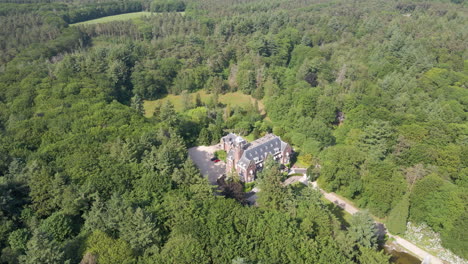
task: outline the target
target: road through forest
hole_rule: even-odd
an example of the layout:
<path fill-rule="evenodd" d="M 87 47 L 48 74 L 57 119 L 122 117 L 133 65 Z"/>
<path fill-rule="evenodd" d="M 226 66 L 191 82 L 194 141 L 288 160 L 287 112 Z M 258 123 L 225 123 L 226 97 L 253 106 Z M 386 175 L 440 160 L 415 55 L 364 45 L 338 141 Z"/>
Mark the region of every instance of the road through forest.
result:
<path fill-rule="evenodd" d="M 437 257 L 427 252 L 405 239 L 395 235 L 390 234 L 388 231 L 385 231 L 388 236 L 394 238 L 396 243 L 403 247 L 421 259 L 424 260 L 423 264 L 443 264 L 443 261 Z M 308 182 L 314 187 L 319 189 L 326 199 L 332 202 L 340 207 L 347 212 L 351 214 L 355 214 L 355 213 L 359 212 L 359 209 L 350 204 L 346 201 L 342 199 L 334 193 L 328 193 L 323 190 L 319 188 L 316 182 Z"/>

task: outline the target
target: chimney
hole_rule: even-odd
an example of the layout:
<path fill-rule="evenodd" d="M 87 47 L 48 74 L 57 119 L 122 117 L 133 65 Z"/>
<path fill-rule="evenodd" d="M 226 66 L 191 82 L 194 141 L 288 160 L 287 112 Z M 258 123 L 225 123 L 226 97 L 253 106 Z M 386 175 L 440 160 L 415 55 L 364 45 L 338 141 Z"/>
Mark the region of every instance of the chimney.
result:
<path fill-rule="evenodd" d="M 235 147 L 234 152 L 235 163 L 237 163 L 239 161 L 242 156 L 246 143 L 247 143 L 242 137 L 238 136 L 235 140 Z"/>

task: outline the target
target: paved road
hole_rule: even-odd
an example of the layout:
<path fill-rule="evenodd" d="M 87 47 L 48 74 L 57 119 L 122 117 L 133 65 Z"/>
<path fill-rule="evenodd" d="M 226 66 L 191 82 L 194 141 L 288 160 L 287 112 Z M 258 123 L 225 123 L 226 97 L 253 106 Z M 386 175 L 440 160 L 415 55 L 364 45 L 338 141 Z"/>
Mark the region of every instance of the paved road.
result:
<path fill-rule="evenodd" d="M 400 237 L 390 234 L 387 230 L 387 235 L 394 238 L 397 243 L 421 259 L 426 261 L 423 263 L 430 264 L 441 264 L 446 263 L 437 257 L 432 255 L 418 247 L 412 243 Z M 313 186 L 319 189 L 326 199 L 336 204 L 342 208 L 347 212 L 351 214 L 357 213 L 360 210 L 339 197 L 333 193 L 328 193 L 323 190 L 319 188 L 316 182 L 308 182 Z M 383 224 L 376 222 L 381 225 Z"/>
<path fill-rule="evenodd" d="M 211 146 L 200 146 L 191 148 L 188 150 L 189 156 L 194 162 L 199 169 L 202 175 L 208 178 L 211 184 L 217 184 L 217 180 L 219 176 L 225 173 L 225 163 L 222 161 L 215 163 L 210 160 L 214 155 L 214 152 L 223 148 L 218 144 Z"/>

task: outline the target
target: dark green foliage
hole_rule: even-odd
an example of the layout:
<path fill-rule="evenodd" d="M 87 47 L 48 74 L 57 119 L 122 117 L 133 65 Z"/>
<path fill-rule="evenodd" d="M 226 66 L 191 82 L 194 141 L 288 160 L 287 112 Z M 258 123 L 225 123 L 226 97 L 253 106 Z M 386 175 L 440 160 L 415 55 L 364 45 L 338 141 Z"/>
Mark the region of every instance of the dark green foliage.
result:
<path fill-rule="evenodd" d="M 68 23 L 75 23 L 79 22 L 93 19 L 101 17 L 125 13 L 135 12 L 142 11 L 143 7 L 143 3 L 139 1 L 129 1 L 124 3 L 120 2 L 107 1 L 102 3 L 93 3 L 82 6 L 80 9 L 75 9 L 71 8 L 68 12 L 63 14 L 63 19 Z"/>
<path fill-rule="evenodd" d="M 64 262 L 64 256 L 63 252 L 58 243 L 45 233 L 40 232 L 36 232 L 32 237 L 27 244 L 27 248 L 24 255 L 20 256 L 21 263 L 33 264 L 34 263 L 45 263 L 58 264 Z"/>
<path fill-rule="evenodd" d="M 43 232 L 49 235 L 57 241 L 61 242 L 68 238 L 72 235 L 72 222 L 69 216 L 67 216 L 60 212 L 56 212 L 43 221 L 40 228 Z"/>
<path fill-rule="evenodd" d="M 443 246 L 449 248 L 456 254 L 466 259 L 468 256 L 466 252 L 466 248 L 468 245 L 468 238 L 467 240 L 468 234 L 467 227 L 468 217 L 466 209 L 462 215 L 453 221 L 453 227 L 449 230 L 445 230 L 441 233 Z"/>
<path fill-rule="evenodd" d="M 375 248 L 377 245 L 377 236 L 376 232 L 377 230 L 374 221 L 368 212 L 364 211 L 361 211 L 353 215 L 350 222 L 350 226 L 348 230 L 350 238 L 353 242 L 355 246 L 367 248 Z"/>
<path fill-rule="evenodd" d="M 162 96 L 168 92 L 177 73 L 180 67 L 180 62 L 176 59 L 170 58 L 166 58 L 159 61 L 151 60 L 144 60 L 135 64 L 131 78 L 133 86 L 133 93 L 140 95 L 144 99 L 154 99 Z"/>
<path fill-rule="evenodd" d="M 271 156 L 265 161 L 265 165 L 259 176 L 259 187 L 261 191 L 258 195 L 258 201 L 259 206 L 263 208 L 279 210 L 284 209 L 286 201 L 289 199 L 288 189 L 282 185 L 282 175 L 279 169 L 277 164 Z"/>
<path fill-rule="evenodd" d="M 349 197 L 354 197 L 362 191 L 362 183 L 360 177 L 360 168 L 364 161 L 363 153 L 358 150 L 357 148 L 348 146 L 335 146 L 327 149 L 325 153 L 324 163 L 322 165 L 323 167 L 321 171 L 319 180 L 324 183 L 320 185 L 333 192 L 337 190 L 342 192 Z"/>
<path fill-rule="evenodd" d="M 144 212 L 144 210 L 138 207 L 135 210 L 130 208 L 126 209 L 126 217 L 122 222 L 119 228 L 120 238 L 128 243 L 133 250 L 139 254 L 141 254 L 149 247 L 153 245 L 157 245 L 161 239 L 157 225 L 157 221 L 151 216 Z"/>
<path fill-rule="evenodd" d="M 170 12 L 175 11 L 179 12 L 184 11 L 186 6 L 185 2 L 178 0 L 156 0 L 158 1 L 154 1 L 151 3 L 150 10 L 153 12 Z"/>
<path fill-rule="evenodd" d="M 200 132 L 199 137 L 197 141 L 198 145 L 210 145 L 211 141 L 210 134 L 206 128 L 203 128 Z"/>
<path fill-rule="evenodd" d="M 254 138 L 273 132 L 292 145 L 322 187 L 346 196 L 378 217 L 388 217 L 389 229 L 401 234 L 407 220 L 428 225 L 441 234 L 442 243 L 460 256 L 466 256 L 466 207 L 467 168 L 466 125 L 468 108 L 465 32 L 466 7 L 455 1 L 390 2 L 384 1 L 356 3 L 340 0 L 323 4 L 317 1 L 234 1 L 230 0 L 158 1 L 73 1 L 10 0 L 0 5 L 0 237 L 1 261 L 9 263 L 76 263 L 80 262 L 119 263 L 131 262 L 154 263 L 230 263 L 234 261 L 248 263 L 385 263 L 388 257 L 375 249 L 370 217 L 356 216 L 347 230 L 342 230 L 318 193 L 308 188 L 282 186 L 285 176 L 270 164 L 259 176 L 258 208 L 239 205 L 245 202 L 240 183 L 230 183 L 224 194 L 232 199 L 213 194 L 214 190 L 187 156 L 187 146 L 217 144 L 225 133 L 231 131 Z M 127 21 L 116 21 L 94 25 L 70 26 L 66 24 L 105 16 L 138 11 L 154 11 L 162 13 Z M 181 102 L 158 104 L 151 119 L 142 115 L 146 100 L 159 99 L 172 94 L 181 94 Z M 222 95 L 228 92 L 243 92 L 256 98 L 254 106 L 238 106 L 237 97 L 227 103 Z"/>
<path fill-rule="evenodd" d="M 403 175 L 397 170 L 394 164 L 388 161 L 369 161 L 361 173 L 361 177 L 363 182 L 364 188 L 360 202 L 361 203 L 366 205 L 372 213 L 380 217 L 387 215 L 390 210 L 401 197 L 405 191 L 406 185 Z"/>

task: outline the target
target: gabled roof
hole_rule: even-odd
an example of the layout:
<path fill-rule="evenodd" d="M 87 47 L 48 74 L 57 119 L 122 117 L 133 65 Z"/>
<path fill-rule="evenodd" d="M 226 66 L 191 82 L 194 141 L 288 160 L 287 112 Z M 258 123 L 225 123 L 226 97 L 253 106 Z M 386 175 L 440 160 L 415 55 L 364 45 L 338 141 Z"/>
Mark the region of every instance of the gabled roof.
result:
<path fill-rule="evenodd" d="M 279 137 L 273 134 L 268 134 L 263 137 L 244 145 L 244 150 L 242 156 L 238 162 L 237 161 L 237 166 L 245 170 L 249 165 L 253 162 L 257 164 L 263 161 L 269 155 L 275 155 L 283 152 L 288 145 L 287 143 L 282 141 Z M 222 138 L 224 142 L 234 142 L 232 143 L 242 142 L 246 143 L 246 141 L 241 137 L 233 133 L 229 133 L 229 134 Z M 227 155 L 228 159 L 233 158 L 234 154 L 233 149 Z"/>
<path fill-rule="evenodd" d="M 243 169 L 244 169 L 245 171 L 250 164 L 251 162 L 252 161 L 244 157 L 246 156 L 244 154 L 238 162 L 237 165 Z"/>
<path fill-rule="evenodd" d="M 252 142 L 248 146 L 245 150 L 240 161 L 245 164 L 250 163 L 250 161 L 255 161 L 253 162 L 258 163 L 264 160 L 268 154 L 275 155 L 282 152 L 286 147 L 287 143 L 283 142 L 279 137 L 272 134 L 267 134 L 267 135 Z"/>

